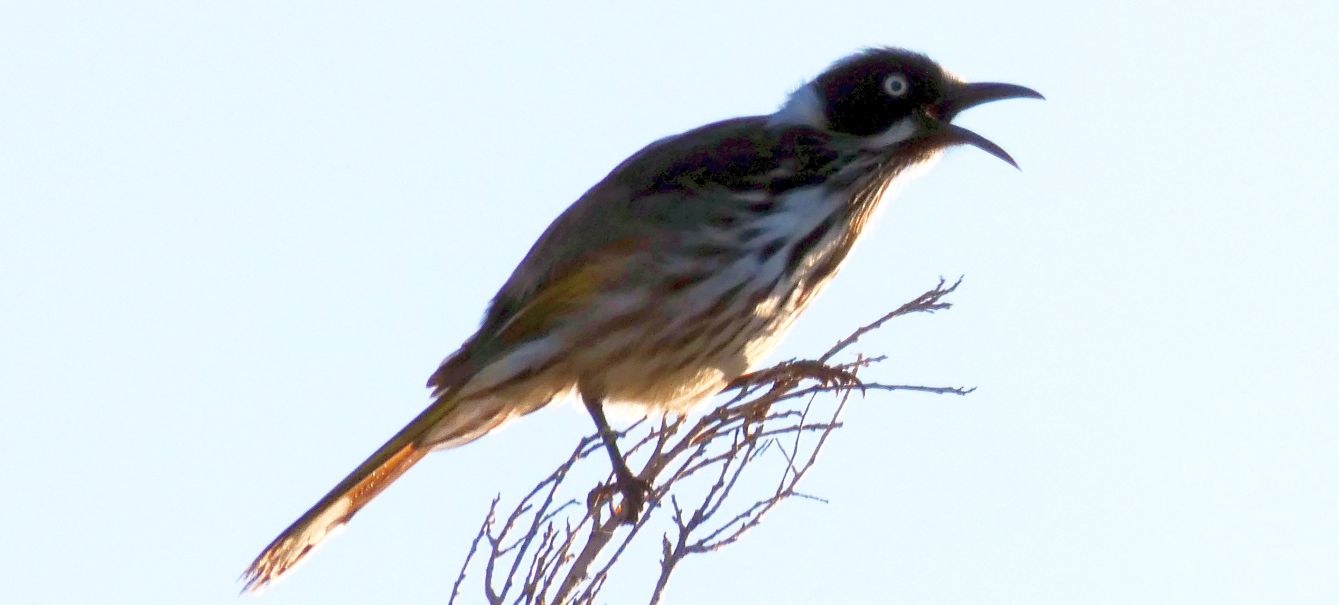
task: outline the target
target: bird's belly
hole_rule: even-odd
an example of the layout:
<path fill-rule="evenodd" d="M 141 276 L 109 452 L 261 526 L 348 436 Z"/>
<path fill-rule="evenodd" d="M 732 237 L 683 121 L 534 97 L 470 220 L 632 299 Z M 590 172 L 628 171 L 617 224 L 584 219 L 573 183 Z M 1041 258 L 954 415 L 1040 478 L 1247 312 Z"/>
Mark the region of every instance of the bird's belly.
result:
<path fill-rule="evenodd" d="M 722 390 L 727 384 L 756 366 L 779 338 L 781 334 L 770 329 L 752 334 L 742 334 L 732 342 L 725 343 L 715 352 L 669 354 L 665 356 L 629 357 L 609 365 L 602 374 L 603 388 L 609 401 L 616 404 L 627 405 L 668 413 L 686 413 Z"/>
<path fill-rule="evenodd" d="M 646 330 L 629 337 L 626 346 L 619 354 L 604 358 L 605 363 L 598 366 L 586 365 L 585 376 L 597 385 L 611 403 L 628 405 L 665 413 L 686 413 L 719 392 L 730 382 L 758 366 L 784 335 L 801 309 L 796 308 L 794 292 L 786 292 L 784 301 L 767 300 L 738 308 L 711 321 L 694 324 L 663 322 L 659 330 Z"/>

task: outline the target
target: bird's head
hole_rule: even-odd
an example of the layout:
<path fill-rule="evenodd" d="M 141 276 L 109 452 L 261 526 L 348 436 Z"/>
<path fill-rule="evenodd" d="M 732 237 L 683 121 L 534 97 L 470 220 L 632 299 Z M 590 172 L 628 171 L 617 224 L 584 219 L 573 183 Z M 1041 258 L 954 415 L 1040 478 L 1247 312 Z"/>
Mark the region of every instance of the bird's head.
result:
<path fill-rule="evenodd" d="M 1013 159 L 1001 147 L 975 133 L 950 122 L 962 110 L 991 101 L 1014 98 L 1043 98 L 1041 94 L 1022 86 L 993 82 L 967 83 L 954 76 L 924 55 L 901 49 L 879 48 L 864 51 L 841 60 L 796 92 L 774 117 L 775 122 L 802 124 L 841 135 L 856 137 L 862 148 L 880 150 L 914 144 L 921 148 L 939 149 L 956 144 L 968 144 L 979 148 L 1015 166 Z"/>

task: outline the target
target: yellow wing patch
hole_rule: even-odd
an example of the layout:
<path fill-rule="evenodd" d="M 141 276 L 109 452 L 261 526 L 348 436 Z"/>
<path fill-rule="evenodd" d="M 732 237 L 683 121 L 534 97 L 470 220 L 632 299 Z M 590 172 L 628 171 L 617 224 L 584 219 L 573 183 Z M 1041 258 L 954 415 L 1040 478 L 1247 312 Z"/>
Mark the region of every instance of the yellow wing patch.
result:
<path fill-rule="evenodd" d="M 529 340 L 547 332 L 563 317 L 571 314 L 590 304 L 597 294 L 605 290 L 627 272 L 626 262 L 634 250 L 644 247 L 641 240 L 627 240 L 606 250 L 600 257 L 580 264 L 566 275 L 560 276 L 545 284 L 531 296 L 530 300 L 498 329 L 496 338 L 499 343 L 512 344 Z"/>

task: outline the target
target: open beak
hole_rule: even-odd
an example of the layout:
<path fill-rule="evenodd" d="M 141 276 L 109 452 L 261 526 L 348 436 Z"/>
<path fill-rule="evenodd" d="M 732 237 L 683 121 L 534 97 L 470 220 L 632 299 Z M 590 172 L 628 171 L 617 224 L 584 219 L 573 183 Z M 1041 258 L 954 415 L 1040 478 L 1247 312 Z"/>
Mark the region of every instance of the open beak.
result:
<path fill-rule="evenodd" d="M 1017 164 L 1010 155 L 997 145 L 984 137 L 967 129 L 950 123 L 955 116 L 962 111 L 975 106 L 994 101 L 1019 98 L 1045 99 L 1041 94 L 1027 87 L 1004 83 L 982 82 L 962 84 L 947 95 L 936 105 L 931 110 L 932 115 L 937 118 L 940 124 L 939 134 L 944 145 L 967 144 L 976 147 L 1018 168 Z"/>

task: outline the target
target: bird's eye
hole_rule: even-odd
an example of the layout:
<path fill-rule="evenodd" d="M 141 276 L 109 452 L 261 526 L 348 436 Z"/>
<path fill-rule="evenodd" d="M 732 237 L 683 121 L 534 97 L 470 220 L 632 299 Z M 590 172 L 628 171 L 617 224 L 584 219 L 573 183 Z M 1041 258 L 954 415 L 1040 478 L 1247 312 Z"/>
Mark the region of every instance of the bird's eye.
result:
<path fill-rule="evenodd" d="M 903 96 L 909 92 L 910 86 L 905 76 L 899 73 L 895 73 L 890 75 L 884 80 L 883 85 L 885 92 L 894 97 L 899 97 Z"/>

